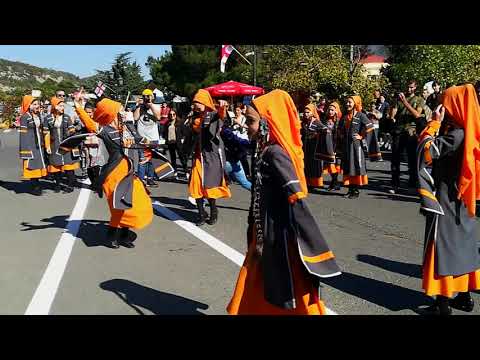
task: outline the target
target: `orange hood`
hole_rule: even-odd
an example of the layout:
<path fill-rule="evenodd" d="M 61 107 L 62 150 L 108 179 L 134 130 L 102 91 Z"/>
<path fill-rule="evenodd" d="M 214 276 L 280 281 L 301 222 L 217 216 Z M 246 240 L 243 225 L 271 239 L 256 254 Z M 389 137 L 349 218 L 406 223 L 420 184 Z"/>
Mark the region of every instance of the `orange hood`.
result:
<path fill-rule="evenodd" d="M 340 109 L 340 105 L 336 102 L 331 102 L 333 103 L 329 104 L 329 108 L 331 106 L 335 108 L 337 116 L 337 119 L 340 119 L 342 117 L 342 113 Z"/>
<path fill-rule="evenodd" d="M 22 99 L 21 110 L 21 114 L 23 114 L 29 111 L 29 108 L 33 101 L 37 99 L 30 95 L 24 95 Z"/>
<path fill-rule="evenodd" d="M 349 98 L 350 98 L 354 101 L 355 105 L 355 109 L 357 112 L 361 112 L 363 108 L 362 105 L 362 100 L 360 96 L 354 95 L 356 96 L 349 96 Z"/>
<path fill-rule="evenodd" d="M 320 117 L 317 110 L 315 105 L 311 103 L 306 106 L 305 105 L 305 109 L 311 110 L 310 111 L 313 115 L 313 117 L 317 120 L 321 119 L 320 118 Z"/>
<path fill-rule="evenodd" d="M 464 148 L 461 171 L 458 183 L 458 199 L 462 200 L 466 206 L 470 216 L 475 216 L 475 210 L 476 200 L 479 198 L 480 192 L 480 108 L 475 90 L 471 84 L 460 86 L 454 86 L 449 88 L 444 91 L 442 103 L 445 108 L 446 112 L 456 124 L 464 129 Z"/>
<path fill-rule="evenodd" d="M 282 90 L 274 90 L 269 93 L 252 100 L 261 117 L 267 120 L 270 133 L 270 139 L 281 146 L 288 154 L 292 162 L 299 180 L 303 194 L 306 196 L 308 192 L 304 171 L 304 156 L 300 132 L 301 124 L 297 110 L 292 99 L 288 93 Z"/>
<path fill-rule="evenodd" d="M 212 98 L 210 94 L 207 90 L 203 89 L 199 89 L 201 90 L 198 90 L 193 99 L 193 102 L 198 102 L 204 105 L 212 111 L 215 111 L 215 106 Z"/>
<path fill-rule="evenodd" d="M 56 106 L 65 101 L 56 97 L 52 97 L 50 101 L 51 105 L 51 113 L 55 114 L 57 113 L 56 108 Z"/>
<path fill-rule="evenodd" d="M 118 114 L 121 108 L 121 103 L 112 100 L 107 98 L 103 98 L 97 105 L 94 114 L 94 120 L 103 126 L 109 125 L 113 121 L 117 118 L 117 114 Z"/>

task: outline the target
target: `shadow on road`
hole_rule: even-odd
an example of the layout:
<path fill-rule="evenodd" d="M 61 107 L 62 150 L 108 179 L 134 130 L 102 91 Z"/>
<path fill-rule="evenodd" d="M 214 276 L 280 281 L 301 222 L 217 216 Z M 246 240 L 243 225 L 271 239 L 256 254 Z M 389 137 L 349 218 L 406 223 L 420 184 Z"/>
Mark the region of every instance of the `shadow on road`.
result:
<path fill-rule="evenodd" d="M 103 282 L 99 285 L 101 289 L 112 292 L 128 305 L 134 309 L 140 315 L 146 315 L 139 307 L 147 309 L 156 315 L 206 315 L 198 310 L 205 310 L 210 307 L 206 304 L 176 295 L 159 291 L 136 283 L 125 279 L 114 279 Z"/>
<path fill-rule="evenodd" d="M 42 230 L 52 228 L 65 229 L 68 233 L 73 228 L 79 226 L 76 238 L 81 239 L 87 247 L 103 246 L 108 247 L 109 242 L 107 240 L 108 221 L 92 220 L 81 220 L 79 225 L 77 220 L 67 222 L 68 216 L 64 215 L 59 216 L 54 216 L 49 218 L 45 218 L 40 220 L 43 224 L 31 224 L 23 221 L 19 224 L 24 227 L 19 231 L 29 231 Z M 136 240 L 137 236 L 134 232 L 129 230 L 128 239 L 132 242 Z"/>
<path fill-rule="evenodd" d="M 30 182 L 30 181 L 13 182 L 9 181 L 0 181 L 0 187 L 1 187 L 9 191 L 15 192 L 15 194 L 31 194 L 32 190 L 32 186 Z M 53 190 L 55 185 L 51 182 L 43 181 L 41 179 L 40 183 L 43 190 Z"/>
<path fill-rule="evenodd" d="M 160 196 L 162 197 L 152 197 L 153 202 L 154 201 L 158 201 L 166 205 L 173 205 L 180 206 L 186 209 L 195 209 L 196 211 L 196 206 L 195 206 L 188 201 L 188 199 L 174 198 L 164 197 Z M 219 205 L 217 204 L 217 208 L 224 209 L 243 211 L 248 211 L 248 209 Z"/>
<path fill-rule="evenodd" d="M 391 311 L 398 311 L 408 309 L 415 310 L 424 305 L 431 303 L 431 300 L 421 292 L 402 287 L 396 285 L 346 272 L 341 275 L 333 278 L 323 279 L 322 282 L 338 290 L 359 298 L 387 309 Z"/>
<path fill-rule="evenodd" d="M 372 195 L 376 199 L 381 199 L 383 200 L 390 199 L 394 201 L 399 201 L 415 203 L 419 203 L 419 199 L 414 197 L 395 194 L 384 194 L 372 193 L 368 193 L 368 195 Z"/>
<path fill-rule="evenodd" d="M 372 255 L 362 254 L 357 255 L 357 260 L 364 263 L 369 264 L 388 271 L 411 277 L 422 278 L 422 266 L 417 264 L 401 262 L 393 260 L 386 259 Z"/>

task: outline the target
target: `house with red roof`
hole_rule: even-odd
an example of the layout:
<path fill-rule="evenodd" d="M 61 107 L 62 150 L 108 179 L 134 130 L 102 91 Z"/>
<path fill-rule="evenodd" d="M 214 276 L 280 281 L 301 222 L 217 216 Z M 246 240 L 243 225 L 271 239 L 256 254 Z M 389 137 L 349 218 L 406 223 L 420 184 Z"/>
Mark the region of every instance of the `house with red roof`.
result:
<path fill-rule="evenodd" d="M 389 64 L 385 62 L 385 57 L 380 55 L 368 55 L 359 61 L 360 63 L 366 71 L 368 77 L 375 77 L 379 76 L 382 69 L 388 66 L 389 66 Z"/>

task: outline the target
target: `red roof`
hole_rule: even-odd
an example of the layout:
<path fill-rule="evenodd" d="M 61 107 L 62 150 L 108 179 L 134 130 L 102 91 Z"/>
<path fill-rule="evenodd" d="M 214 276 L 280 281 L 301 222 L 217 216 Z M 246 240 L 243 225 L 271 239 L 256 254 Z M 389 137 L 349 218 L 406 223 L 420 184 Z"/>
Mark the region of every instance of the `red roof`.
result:
<path fill-rule="evenodd" d="M 378 55 L 370 55 L 360 60 L 360 63 L 385 63 L 385 57 Z"/>

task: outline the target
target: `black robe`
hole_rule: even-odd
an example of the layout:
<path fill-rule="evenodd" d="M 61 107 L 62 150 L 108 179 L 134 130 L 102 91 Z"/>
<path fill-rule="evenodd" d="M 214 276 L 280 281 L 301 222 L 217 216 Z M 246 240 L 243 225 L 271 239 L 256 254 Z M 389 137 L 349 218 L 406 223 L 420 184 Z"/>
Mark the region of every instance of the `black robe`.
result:
<path fill-rule="evenodd" d="M 45 128 L 40 117 L 39 116 L 40 125 L 37 127 L 31 114 L 27 112 L 21 116 L 20 120 L 19 137 L 19 149 L 20 159 L 28 161 L 27 165 L 27 169 L 33 170 L 44 169 L 47 165 L 47 159 L 45 153 Z"/>
<path fill-rule="evenodd" d="M 307 178 L 318 178 L 322 177 L 323 167 L 323 162 L 315 156 L 319 141 L 319 137 L 318 133 L 310 128 L 311 123 L 321 123 L 315 119 L 308 122 L 308 124 L 302 122 L 302 127 L 301 132 L 303 147 L 304 154 L 305 176 Z"/>
<path fill-rule="evenodd" d="M 288 198 L 301 191 L 300 183 L 288 154 L 278 145 L 268 145 L 255 161 L 254 185 L 249 217 L 249 235 L 256 234 L 257 249 L 261 249 L 261 262 L 263 274 L 265 300 L 274 305 L 288 309 L 296 308 L 295 300 L 294 287 L 288 253 L 288 243 L 293 242 L 298 251 L 306 270 L 306 276 L 310 276 L 312 281 L 318 283 L 318 278 L 325 278 L 340 275 L 340 270 L 332 254 L 323 260 L 315 261 L 314 258 L 331 254 L 329 247 L 309 209 L 304 201 L 298 200 L 293 204 L 289 203 Z"/>
<path fill-rule="evenodd" d="M 338 142 L 336 149 L 337 155 L 341 157 L 341 164 L 344 176 L 360 176 L 367 175 L 366 162 L 365 156 L 362 145 L 362 140 L 358 140 L 353 137 L 357 133 L 366 139 L 368 149 L 368 153 L 371 159 L 375 159 L 382 155 L 379 152 L 378 143 L 376 140 L 373 123 L 367 117 L 363 112 L 356 112 L 347 128 L 346 123 L 347 119 L 347 115 L 343 116 L 338 125 L 338 134 L 337 138 Z"/>
<path fill-rule="evenodd" d="M 74 148 L 69 151 L 65 151 L 59 152 L 61 142 L 76 133 L 75 125 L 68 114 L 62 114 L 62 121 L 59 127 L 55 127 L 55 117 L 50 113 L 44 120 L 44 127 L 47 133 L 50 137 L 50 144 L 51 154 L 49 154 L 49 164 L 55 166 L 70 165 L 80 161 L 80 152 L 78 148 Z"/>
<path fill-rule="evenodd" d="M 480 258 L 478 249 L 475 217 L 470 217 L 464 204 L 457 199 L 458 189 L 457 184 L 462 164 L 464 144 L 464 130 L 459 128 L 453 128 L 443 135 L 435 138 L 428 136 L 421 141 L 417 150 L 417 161 L 419 178 L 421 202 L 421 213 L 426 216 L 424 254 L 431 240 L 435 243 L 435 273 L 441 276 L 454 276 L 463 275 L 475 271 L 480 268 Z M 433 163 L 429 165 L 426 158 L 429 153 Z"/>
<path fill-rule="evenodd" d="M 204 116 L 202 121 L 200 133 L 196 135 L 193 150 L 195 151 L 200 150 L 200 157 L 202 165 L 202 187 L 206 189 L 221 187 L 224 179 L 224 172 L 226 157 L 224 144 L 221 135 L 221 130 L 223 125 L 223 121 L 219 116 L 217 112 L 207 112 Z"/>

